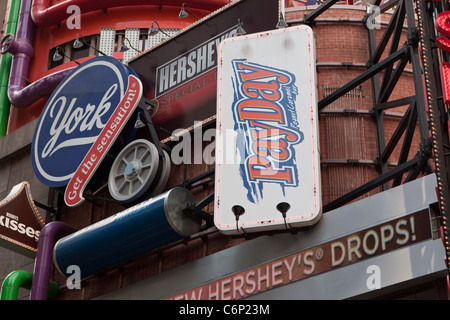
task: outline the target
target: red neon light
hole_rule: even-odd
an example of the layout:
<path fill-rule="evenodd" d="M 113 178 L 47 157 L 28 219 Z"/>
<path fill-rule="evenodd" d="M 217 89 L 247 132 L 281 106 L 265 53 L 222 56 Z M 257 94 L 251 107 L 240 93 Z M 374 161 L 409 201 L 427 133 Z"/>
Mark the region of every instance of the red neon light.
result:
<path fill-rule="evenodd" d="M 436 45 L 443 50 L 446 51 L 450 52 L 450 39 L 447 38 L 447 36 L 450 36 L 450 11 L 446 11 L 441 13 L 437 16 L 435 23 L 435 27 L 437 31 L 443 35 L 436 40 Z"/>
<path fill-rule="evenodd" d="M 450 63 L 448 62 L 442 62 L 440 66 L 441 84 L 443 92 L 443 100 L 445 104 L 450 104 Z"/>

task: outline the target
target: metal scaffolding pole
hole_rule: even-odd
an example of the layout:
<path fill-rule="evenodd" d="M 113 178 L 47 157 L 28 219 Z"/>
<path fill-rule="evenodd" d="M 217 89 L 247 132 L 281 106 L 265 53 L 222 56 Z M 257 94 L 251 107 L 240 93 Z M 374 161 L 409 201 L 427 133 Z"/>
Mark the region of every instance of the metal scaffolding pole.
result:
<path fill-rule="evenodd" d="M 439 99 L 437 81 L 438 83 L 438 76 L 434 67 L 439 63 L 432 51 L 434 48 L 432 43 L 430 37 L 434 38 L 434 33 L 432 21 L 432 12 L 427 11 L 427 6 L 430 2 L 423 0 L 417 0 L 416 5 L 421 46 L 423 61 L 423 66 L 426 92 L 426 96 L 429 113 L 430 127 L 432 142 L 432 148 L 435 164 L 435 170 L 437 178 L 438 192 L 438 198 L 441 217 L 442 229 L 442 239 L 445 249 L 447 271 L 450 271 L 450 266 L 449 217 L 448 204 L 450 199 L 449 176 L 449 158 L 448 129 L 446 125 L 447 119 L 446 113 L 444 112 L 442 99 Z"/>

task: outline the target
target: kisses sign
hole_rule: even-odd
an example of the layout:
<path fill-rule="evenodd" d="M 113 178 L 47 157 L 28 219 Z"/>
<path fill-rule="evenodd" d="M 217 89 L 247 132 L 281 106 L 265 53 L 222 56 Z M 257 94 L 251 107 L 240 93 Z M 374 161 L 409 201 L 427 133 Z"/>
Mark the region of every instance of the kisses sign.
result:
<path fill-rule="evenodd" d="M 66 186 L 65 200 L 67 205 L 74 206 L 83 201 L 82 193 L 98 167 L 136 108 L 142 96 L 142 86 L 140 81 L 129 68 L 113 58 L 104 56 L 91 59 L 74 69 L 59 85 L 51 95 L 42 113 L 35 132 L 32 145 L 32 162 L 34 170 L 37 176 L 43 183 L 52 187 L 61 187 Z"/>

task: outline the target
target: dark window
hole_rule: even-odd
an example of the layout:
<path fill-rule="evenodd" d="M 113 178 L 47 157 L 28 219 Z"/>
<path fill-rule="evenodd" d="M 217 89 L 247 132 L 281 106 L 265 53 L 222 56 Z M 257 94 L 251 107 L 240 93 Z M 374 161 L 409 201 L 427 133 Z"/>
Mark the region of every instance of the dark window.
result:
<path fill-rule="evenodd" d="M 97 51 L 95 49 L 97 41 L 96 42 L 97 37 L 95 34 L 94 36 L 86 37 L 80 39 L 83 44 L 80 48 L 74 48 L 73 45 L 75 39 L 69 42 L 60 45 L 50 50 L 49 55 L 48 69 L 53 68 L 68 62 L 72 60 L 76 60 L 97 54 Z M 60 56 L 60 60 L 55 60 L 55 54 L 57 50 Z"/>
<path fill-rule="evenodd" d="M 54 47 L 56 48 L 51 49 L 49 53 L 48 69 L 50 69 L 56 67 L 65 63 L 65 58 L 63 55 L 62 59 L 58 60 L 54 60 L 54 55 L 55 57 L 56 49 L 59 47 Z M 59 46 L 60 49 L 57 50 L 59 50 L 59 54 L 62 55 L 62 51 L 60 50 L 63 50 L 64 46 Z"/>

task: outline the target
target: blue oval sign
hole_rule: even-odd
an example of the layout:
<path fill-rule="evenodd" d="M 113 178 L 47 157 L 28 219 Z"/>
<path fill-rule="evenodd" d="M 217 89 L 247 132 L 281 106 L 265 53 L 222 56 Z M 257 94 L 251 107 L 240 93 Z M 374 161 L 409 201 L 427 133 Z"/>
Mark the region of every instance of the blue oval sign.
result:
<path fill-rule="evenodd" d="M 67 184 L 115 110 L 124 96 L 128 85 L 128 77 L 132 73 L 130 69 L 114 58 L 103 56 L 91 59 L 83 63 L 69 73 L 53 92 L 46 104 L 42 112 L 34 134 L 32 145 L 32 163 L 35 173 L 41 182 L 52 187 L 61 187 Z"/>

